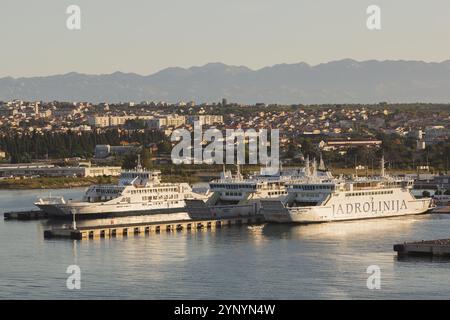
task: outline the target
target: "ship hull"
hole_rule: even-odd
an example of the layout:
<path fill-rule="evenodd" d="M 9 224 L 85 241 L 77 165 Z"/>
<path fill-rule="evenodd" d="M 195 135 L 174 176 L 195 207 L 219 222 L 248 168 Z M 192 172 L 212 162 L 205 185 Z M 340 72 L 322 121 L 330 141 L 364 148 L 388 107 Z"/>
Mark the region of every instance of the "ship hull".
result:
<path fill-rule="evenodd" d="M 247 217 L 257 215 L 259 212 L 259 207 L 257 203 L 240 204 L 230 205 L 216 205 L 210 206 L 206 205 L 203 201 L 199 200 L 186 200 L 186 209 L 190 218 L 193 219 L 218 219 L 222 218 L 243 217 Z"/>
<path fill-rule="evenodd" d="M 145 208 L 133 209 L 133 205 L 122 206 L 106 205 L 82 205 L 60 204 L 40 204 L 38 203 L 35 205 L 48 214 L 51 218 L 68 219 L 73 219 L 73 213 L 75 213 L 77 219 L 95 219 L 115 217 L 121 217 L 145 215 L 160 215 L 164 217 L 164 219 L 170 220 L 174 220 L 190 219 L 187 215 L 185 206 L 166 208 Z"/>
<path fill-rule="evenodd" d="M 342 209 L 342 207 L 330 206 L 292 207 L 285 207 L 283 202 L 263 201 L 263 205 L 261 212 L 267 222 L 284 223 L 291 223 L 308 224 L 368 219 L 375 219 L 424 214 L 432 210 L 431 203 L 431 199 L 416 199 L 402 202 L 396 206 L 396 202 L 391 202 L 392 207 L 385 207 L 387 210 L 374 210 L 372 205 L 358 206 L 360 210 L 355 210 L 355 206 L 350 205 Z M 345 210 L 350 207 L 352 210 Z"/>

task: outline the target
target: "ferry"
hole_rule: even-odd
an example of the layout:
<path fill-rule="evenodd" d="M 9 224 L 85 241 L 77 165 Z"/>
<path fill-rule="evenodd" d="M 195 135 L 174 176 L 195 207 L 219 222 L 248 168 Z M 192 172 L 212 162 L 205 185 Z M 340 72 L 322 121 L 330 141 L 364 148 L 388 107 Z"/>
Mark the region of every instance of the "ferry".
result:
<path fill-rule="evenodd" d="M 281 200 L 263 200 L 261 212 L 266 221 L 282 223 L 316 223 L 363 219 L 393 217 L 398 216 L 423 214 L 434 208 L 432 198 L 415 198 L 411 191 L 414 181 L 410 179 L 385 175 L 384 158 L 381 159 L 381 175 L 377 177 L 355 177 L 350 179 L 338 178 L 321 178 L 313 172 L 306 180 L 289 183 L 287 187 L 287 196 Z"/>
<path fill-rule="evenodd" d="M 76 218 L 96 218 L 159 214 L 163 217 L 163 221 L 179 219 L 189 219 L 185 209 L 185 199 L 196 199 L 202 201 L 206 201 L 206 196 L 193 192 L 188 183 L 161 183 L 161 172 L 156 170 L 152 171 L 144 170 L 139 163 L 135 170 L 122 171 L 117 185 L 94 185 L 88 188 L 82 199 L 78 201 L 66 200 L 62 197 L 55 197 L 41 198 L 34 204 L 52 217 L 71 217 L 76 214 Z M 181 216 L 179 213 L 185 213 Z"/>
<path fill-rule="evenodd" d="M 443 188 L 438 186 L 438 188 L 436 192 L 434 193 L 433 198 L 435 202 L 438 207 L 449 207 L 450 205 L 450 194 L 449 192 L 444 190 Z"/>
<path fill-rule="evenodd" d="M 286 185 L 292 181 L 298 181 L 306 178 L 309 174 L 309 159 L 306 160 L 307 164 L 305 168 L 292 168 L 284 171 L 281 167 L 275 175 L 266 168 L 261 168 L 259 172 L 244 178 L 240 171 L 240 165 L 237 166 L 237 172 L 234 176 L 230 171 L 223 170 L 219 179 L 214 180 L 209 183 L 209 193 L 208 200 L 203 203 L 199 201 L 187 201 L 189 214 L 194 218 L 221 217 L 248 216 L 260 214 L 262 199 L 268 199 L 279 201 L 287 196 L 287 192 Z M 322 171 L 317 171 L 317 175 L 323 178 L 332 178 L 331 172 L 324 170 Z"/>

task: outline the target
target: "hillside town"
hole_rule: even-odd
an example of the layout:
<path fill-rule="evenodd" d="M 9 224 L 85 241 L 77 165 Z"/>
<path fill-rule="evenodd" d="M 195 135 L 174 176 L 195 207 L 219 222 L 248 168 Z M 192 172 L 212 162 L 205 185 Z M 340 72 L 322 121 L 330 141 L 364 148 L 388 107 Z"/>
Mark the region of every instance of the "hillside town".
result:
<path fill-rule="evenodd" d="M 196 121 L 206 128 L 211 127 L 221 130 L 232 129 L 279 129 L 283 164 L 298 164 L 304 161 L 306 155 L 317 158 L 322 157 L 333 167 L 352 168 L 374 167 L 374 161 L 381 153 L 385 154 L 391 168 L 415 170 L 420 169 L 433 169 L 437 172 L 446 172 L 449 166 L 448 162 L 450 139 L 450 105 L 422 104 L 408 105 L 382 103 L 369 105 L 268 105 L 261 103 L 250 105 L 234 104 L 223 98 L 220 102 L 198 104 L 192 101 L 171 104 L 164 102 L 117 103 L 59 102 L 25 101 L 17 100 L 0 102 L 0 176 L 92 176 L 117 175 L 121 167 L 134 166 L 136 155 L 148 151 L 153 165 L 171 164 L 170 151 L 173 145 L 169 138 L 175 129 L 184 128 L 192 130 Z M 103 166 L 102 170 L 85 169 Z"/>
<path fill-rule="evenodd" d="M 323 105 L 311 106 L 297 105 L 285 106 L 260 103 L 252 105 L 229 104 L 225 98 L 220 103 L 202 104 L 180 102 L 175 104 L 147 102 L 136 103 L 132 102 L 116 104 L 80 102 L 45 102 L 37 101 L 31 102 L 16 100 L 5 102 L 0 101 L 0 130 L 1 134 L 36 132 L 86 132 L 111 128 L 125 129 L 135 122 L 141 122 L 142 128 L 161 130 L 168 136 L 174 128 L 191 127 L 195 120 L 206 126 L 214 125 L 220 128 L 263 128 L 282 129 L 284 137 L 323 135 L 338 139 L 358 132 L 363 127 L 368 135 L 378 132 L 403 136 L 412 135 L 416 137 L 421 147 L 448 139 L 450 132 L 450 105 L 419 104 L 407 110 L 402 110 L 400 105 L 382 103 L 375 105 Z M 237 113 L 228 113 L 234 109 Z"/>

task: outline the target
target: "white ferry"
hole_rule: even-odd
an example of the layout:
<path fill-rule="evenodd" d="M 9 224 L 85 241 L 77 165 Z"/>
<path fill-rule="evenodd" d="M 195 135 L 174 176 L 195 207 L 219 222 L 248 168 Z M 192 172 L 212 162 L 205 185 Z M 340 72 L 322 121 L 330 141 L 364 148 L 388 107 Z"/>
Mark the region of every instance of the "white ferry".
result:
<path fill-rule="evenodd" d="M 413 180 L 397 177 L 392 177 L 385 174 L 384 169 L 384 159 L 381 160 L 381 176 L 372 178 L 355 178 L 348 180 L 341 178 L 321 178 L 313 174 L 305 181 L 289 183 L 287 189 L 287 195 L 284 199 L 277 201 L 263 200 L 261 212 L 264 216 L 266 221 L 270 222 L 287 223 L 291 222 L 300 223 L 313 223 L 387 217 L 422 214 L 428 212 L 433 207 L 431 198 L 415 198 L 411 192 L 413 185 Z"/>
<path fill-rule="evenodd" d="M 75 214 L 77 218 L 93 218 L 159 214 L 163 214 L 165 220 L 172 220 L 182 218 L 180 215 L 169 215 L 184 212 L 186 216 L 183 218 L 189 219 L 185 209 L 185 199 L 198 199 L 202 201 L 206 200 L 205 195 L 194 193 L 188 183 L 161 183 L 160 179 L 161 171 L 146 171 L 139 165 L 135 170 L 122 172 L 117 185 L 94 185 L 89 188 L 81 201 L 67 201 L 61 197 L 40 198 L 35 205 L 53 217 L 71 217 Z"/>
<path fill-rule="evenodd" d="M 188 201 L 188 210 L 190 215 L 194 218 L 241 216 L 255 215 L 260 213 L 262 199 L 282 200 L 287 194 L 286 186 L 289 182 L 304 179 L 308 176 L 309 164 L 309 160 L 307 160 L 307 167 L 298 169 L 279 170 L 277 174 L 273 175 L 265 168 L 261 168 L 260 172 L 244 178 L 239 169 L 235 175 L 228 171 L 223 170 L 219 179 L 209 182 L 209 199 L 204 203 L 197 201 Z M 331 173 L 327 171 L 321 171 L 316 174 L 325 178 L 332 178 Z"/>

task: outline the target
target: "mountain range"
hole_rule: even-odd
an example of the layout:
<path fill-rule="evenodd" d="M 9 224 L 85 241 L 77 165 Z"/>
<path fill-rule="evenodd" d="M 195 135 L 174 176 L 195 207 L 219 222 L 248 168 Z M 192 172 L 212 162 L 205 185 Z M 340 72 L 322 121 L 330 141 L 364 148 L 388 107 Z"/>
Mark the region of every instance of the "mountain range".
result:
<path fill-rule="evenodd" d="M 359 61 L 345 59 L 312 66 L 306 63 L 280 64 L 255 70 L 242 66 L 233 66 L 220 63 L 211 63 L 197 67 L 184 68 L 172 67 L 147 76 L 131 73 L 118 72 L 102 75 L 90 75 L 73 72 L 65 74 L 40 77 L 16 78 L 8 77 L 0 78 L 0 100 L 23 99 L 21 100 L 110 102 L 141 101 L 161 101 L 176 102 L 180 101 L 213 102 L 225 98 L 229 101 L 244 103 L 254 103 L 258 102 L 288 104 L 300 103 L 307 104 L 334 103 L 417 102 L 450 103 L 450 60 L 433 62 L 393 60 L 379 61 L 375 60 Z"/>

